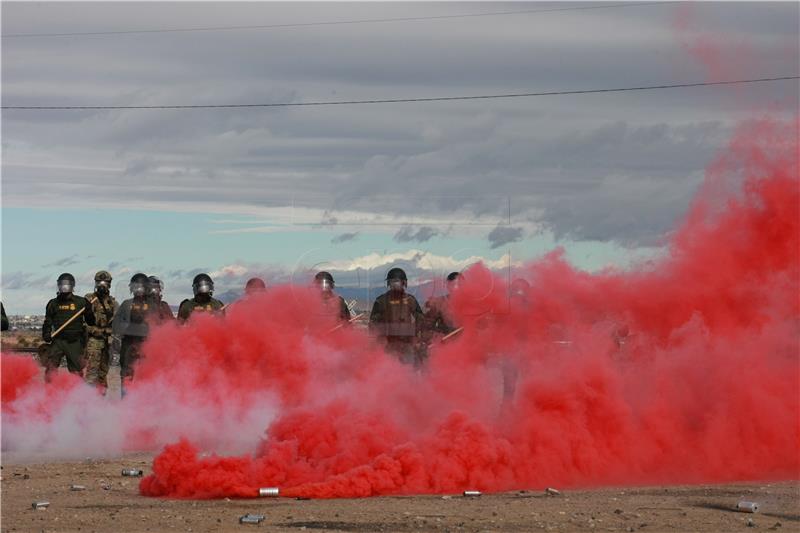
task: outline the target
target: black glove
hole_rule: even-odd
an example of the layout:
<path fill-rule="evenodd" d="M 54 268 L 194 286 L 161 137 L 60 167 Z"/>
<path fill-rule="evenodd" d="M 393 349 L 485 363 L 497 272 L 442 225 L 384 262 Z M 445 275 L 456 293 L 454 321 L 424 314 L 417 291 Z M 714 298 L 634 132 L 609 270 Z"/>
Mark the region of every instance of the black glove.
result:
<path fill-rule="evenodd" d="M 52 335 L 50 331 L 44 331 L 42 335 L 44 342 L 49 343 L 52 341 Z"/>

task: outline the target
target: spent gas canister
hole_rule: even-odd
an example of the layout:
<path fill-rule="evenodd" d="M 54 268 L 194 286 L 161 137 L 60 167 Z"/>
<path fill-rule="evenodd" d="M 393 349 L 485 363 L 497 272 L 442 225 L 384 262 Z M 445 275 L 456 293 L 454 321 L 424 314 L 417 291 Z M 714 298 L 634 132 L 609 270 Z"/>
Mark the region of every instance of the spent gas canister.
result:
<path fill-rule="evenodd" d="M 247 514 L 239 518 L 239 524 L 259 524 L 265 519 L 265 515 L 261 515 Z"/>
<path fill-rule="evenodd" d="M 121 474 L 122 476 L 131 477 L 139 477 L 143 476 L 143 471 L 139 469 L 134 469 L 130 468 L 132 469 L 123 469 Z"/>
<path fill-rule="evenodd" d="M 280 492 L 279 487 L 266 487 L 259 489 L 259 497 L 278 497 Z"/>
<path fill-rule="evenodd" d="M 744 501 L 744 500 L 737 503 L 736 509 L 741 512 L 754 513 L 758 511 L 759 507 L 758 503 L 754 502 Z"/>

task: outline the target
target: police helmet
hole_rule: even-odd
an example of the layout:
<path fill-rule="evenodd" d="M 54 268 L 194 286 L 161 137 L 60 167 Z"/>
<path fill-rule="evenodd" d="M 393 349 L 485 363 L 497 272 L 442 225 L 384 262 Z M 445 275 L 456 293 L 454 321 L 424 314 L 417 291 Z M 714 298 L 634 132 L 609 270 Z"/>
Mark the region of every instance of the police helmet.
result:
<path fill-rule="evenodd" d="M 387 286 L 394 290 L 399 290 L 407 286 L 407 278 L 406 274 L 404 270 L 398 267 L 391 268 L 388 273 L 386 278 Z"/>
<path fill-rule="evenodd" d="M 333 276 L 329 272 L 325 271 L 319 271 L 315 276 L 314 281 L 322 290 L 327 291 L 333 290 L 335 284 Z"/>
<path fill-rule="evenodd" d="M 100 282 L 102 281 L 110 283 L 112 281 L 112 277 L 110 273 L 104 270 L 101 270 L 96 273 L 94 278 L 95 282 Z"/>
<path fill-rule="evenodd" d="M 196 296 L 199 294 L 208 294 L 209 296 L 213 293 L 214 287 L 213 281 L 209 275 L 205 273 L 200 273 L 194 277 L 192 286 L 193 290 L 193 294 Z"/>
<path fill-rule="evenodd" d="M 132 295 L 141 297 L 145 295 L 147 287 L 148 281 L 148 277 L 143 273 L 137 273 L 132 276 L 129 285 L 129 289 Z"/>
<path fill-rule="evenodd" d="M 266 290 L 266 285 L 264 281 L 260 278 L 255 277 L 249 279 L 246 283 L 245 288 L 245 292 L 248 294 L 264 291 Z"/>
<path fill-rule="evenodd" d="M 66 293 L 70 293 L 73 291 L 75 284 L 75 279 L 73 275 L 69 273 L 63 273 L 58 277 L 57 282 L 58 292 L 66 294 Z"/>

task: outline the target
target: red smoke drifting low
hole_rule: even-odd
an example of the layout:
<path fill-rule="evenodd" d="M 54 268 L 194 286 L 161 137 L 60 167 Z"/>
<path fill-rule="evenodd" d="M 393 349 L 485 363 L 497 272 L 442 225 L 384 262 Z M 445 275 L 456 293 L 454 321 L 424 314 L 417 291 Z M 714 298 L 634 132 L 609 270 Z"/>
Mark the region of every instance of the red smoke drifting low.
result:
<path fill-rule="evenodd" d="M 153 474 L 140 483 L 144 495 L 207 498 L 230 496 L 253 497 L 261 486 L 279 486 L 286 496 L 340 497 L 480 490 L 495 491 L 551 485 L 564 487 L 798 477 L 800 440 L 798 336 L 800 332 L 800 216 L 797 122 L 775 123 L 764 120 L 741 126 L 729 148 L 709 169 L 704 184 L 662 259 L 627 272 L 613 271 L 591 274 L 573 269 L 557 251 L 519 272 L 530 282 L 529 305 L 507 298 L 507 281 L 478 266 L 467 271 L 465 283 L 453 298 L 454 313 L 465 330 L 456 340 L 433 348 L 426 373 L 418 374 L 379 352 L 361 332 L 344 329 L 328 334 L 334 322 L 322 314 L 313 294 L 283 286 L 260 298 L 234 305 L 224 320 L 203 316 L 186 328 L 166 327 L 153 335 L 137 377 L 140 383 L 161 379 L 191 403 L 196 396 L 209 397 L 229 409 L 231 417 L 273 394 L 280 412 L 254 454 L 237 457 L 202 457 L 187 439 L 168 447 L 154 461 Z M 503 403 L 499 379 L 509 367 L 519 376 L 513 401 Z"/>

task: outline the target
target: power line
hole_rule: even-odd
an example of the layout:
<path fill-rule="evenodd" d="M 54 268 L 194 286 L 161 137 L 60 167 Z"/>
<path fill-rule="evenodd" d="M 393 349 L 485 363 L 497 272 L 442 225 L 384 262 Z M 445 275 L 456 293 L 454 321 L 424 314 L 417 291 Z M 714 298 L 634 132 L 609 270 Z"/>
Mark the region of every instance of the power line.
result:
<path fill-rule="evenodd" d="M 542 96 L 573 95 L 624 92 L 727 85 L 769 82 L 791 80 L 799 80 L 800 76 L 783 76 L 779 77 L 724 81 L 689 83 L 616 88 L 554 91 L 542 92 L 499 94 L 460 96 L 411 98 L 377 99 L 337 101 L 291 102 L 276 103 L 171 105 L 108 106 L 1 106 L 5 110 L 148 110 L 181 109 L 248 108 L 293 107 L 403 103 L 513 98 Z"/>
<path fill-rule="evenodd" d="M 56 33 L 30 33 L 1 35 L 5 38 L 71 37 L 76 36 L 101 36 L 131 34 L 144 34 L 178 32 L 228 31 L 243 30 L 261 30 L 304 27 L 380 23 L 406 22 L 492 16 L 499 16 L 538 13 L 545 13 L 586 10 L 649 6 L 680 3 L 676 1 L 664 1 L 660 2 L 648 2 L 596 5 L 559 8 L 520 10 L 448 15 L 388 18 L 365 19 L 338 21 L 319 21 L 315 22 L 260 25 L 201 27 L 107 31 Z"/>

